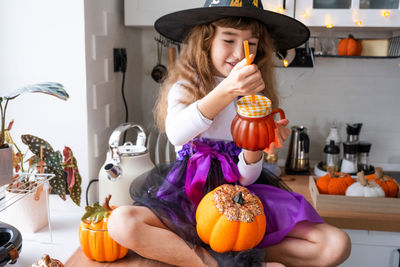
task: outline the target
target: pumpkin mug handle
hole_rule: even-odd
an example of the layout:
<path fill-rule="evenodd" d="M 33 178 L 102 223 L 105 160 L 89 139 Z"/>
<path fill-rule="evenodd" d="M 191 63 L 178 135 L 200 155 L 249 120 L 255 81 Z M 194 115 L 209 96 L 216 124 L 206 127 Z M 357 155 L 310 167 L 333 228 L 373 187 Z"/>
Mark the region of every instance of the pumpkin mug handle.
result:
<path fill-rule="evenodd" d="M 275 114 L 278 113 L 280 114 L 280 118 L 281 120 L 286 119 L 285 114 L 283 110 L 279 108 L 273 108 L 271 114 Z"/>

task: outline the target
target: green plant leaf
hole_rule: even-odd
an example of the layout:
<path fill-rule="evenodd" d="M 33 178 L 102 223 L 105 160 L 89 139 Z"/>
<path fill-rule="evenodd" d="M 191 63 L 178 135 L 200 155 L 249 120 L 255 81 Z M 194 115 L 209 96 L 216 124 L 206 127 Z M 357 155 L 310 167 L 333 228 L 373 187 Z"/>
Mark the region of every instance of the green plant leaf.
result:
<path fill-rule="evenodd" d="M 53 191 L 56 193 L 64 200 L 66 199 L 65 173 L 61 164 L 62 160 L 62 154 L 58 151 L 54 151 L 50 144 L 46 141 L 38 137 L 31 135 L 22 135 L 21 138 L 23 143 L 27 145 L 33 154 L 40 158 L 40 151 L 42 146 L 43 156 L 43 160 L 47 166 L 47 173 L 55 174 L 55 177 L 49 181 Z"/>
<path fill-rule="evenodd" d="M 39 83 L 22 87 L 23 88 L 17 88 L 19 89 L 13 91 L 4 97 L 4 99 L 12 99 L 16 97 L 21 94 L 31 92 L 37 92 L 52 95 L 59 98 L 63 100 L 67 100 L 69 97 L 68 93 L 65 90 L 63 85 L 59 83 L 53 82 L 42 82 L 44 83 Z"/>
<path fill-rule="evenodd" d="M 102 207 L 99 203 L 95 203 L 91 206 L 86 206 L 85 209 L 86 212 L 85 213 L 81 218 L 82 221 L 88 223 L 97 223 L 99 222 L 109 215 L 109 211 L 103 206 Z"/>

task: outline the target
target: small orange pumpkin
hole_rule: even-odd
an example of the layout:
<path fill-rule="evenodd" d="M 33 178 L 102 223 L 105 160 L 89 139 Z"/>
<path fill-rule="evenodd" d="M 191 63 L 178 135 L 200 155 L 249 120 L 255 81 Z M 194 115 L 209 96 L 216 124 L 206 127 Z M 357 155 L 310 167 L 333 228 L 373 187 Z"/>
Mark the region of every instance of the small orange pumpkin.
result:
<path fill-rule="evenodd" d="M 327 172 L 327 174 L 318 178 L 316 182 L 317 187 L 320 193 L 322 194 L 341 195 L 345 195 L 345 194 L 347 187 L 354 183 L 355 181 L 349 174 L 341 172 L 334 172 L 332 167 L 328 167 Z"/>
<path fill-rule="evenodd" d="M 247 188 L 237 185 L 224 184 L 211 191 L 201 200 L 196 211 L 197 232 L 201 240 L 210 246 L 215 251 L 219 253 L 230 251 L 240 251 L 253 248 L 260 243 L 264 236 L 266 229 L 266 220 L 262 203 L 259 198 L 251 193 Z"/>
<path fill-rule="evenodd" d="M 362 45 L 360 41 L 355 40 L 353 36 L 351 35 L 348 36 L 350 37 L 341 39 L 337 47 L 338 55 L 343 56 L 360 56 L 362 51 Z"/>
<path fill-rule="evenodd" d="M 89 259 L 101 262 L 112 262 L 125 257 L 128 252 L 128 249 L 120 245 L 109 236 L 107 225 L 108 219 L 113 209 L 109 205 L 111 194 L 106 199 L 104 205 L 100 207 L 99 202 L 85 208 L 86 212 L 81 219 L 81 222 L 79 228 L 79 238 L 81 246 L 83 252 Z"/>
<path fill-rule="evenodd" d="M 374 174 L 366 175 L 367 180 L 372 180 L 376 182 L 382 188 L 385 193 L 386 198 L 387 197 L 396 197 L 399 189 L 397 184 L 394 179 L 386 175 L 383 175 L 383 170 L 380 166 L 375 168 L 375 172 Z"/>

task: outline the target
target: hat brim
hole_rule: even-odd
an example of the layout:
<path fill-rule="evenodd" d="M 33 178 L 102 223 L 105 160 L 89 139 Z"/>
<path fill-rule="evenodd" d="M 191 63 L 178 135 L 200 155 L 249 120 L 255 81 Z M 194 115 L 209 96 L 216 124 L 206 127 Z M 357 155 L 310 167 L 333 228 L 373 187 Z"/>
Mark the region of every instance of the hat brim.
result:
<path fill-rule="evenodd" d="M 182 42 L 189 31 L 195 26 L 209 23 L 227 17 L 243 17 L 255 19 L 265 24 L 273 39 L 276 50 L 286 50 L 297 47 L 307 41 L 310 35 L 309 29 L 301 22 L 288 16 L 273 12 L 254 8 L 236 7 L 204 7 L 179 11 L 162 16 L 155 23 L 155 29 L 162 35 L 176 42 Z"/>

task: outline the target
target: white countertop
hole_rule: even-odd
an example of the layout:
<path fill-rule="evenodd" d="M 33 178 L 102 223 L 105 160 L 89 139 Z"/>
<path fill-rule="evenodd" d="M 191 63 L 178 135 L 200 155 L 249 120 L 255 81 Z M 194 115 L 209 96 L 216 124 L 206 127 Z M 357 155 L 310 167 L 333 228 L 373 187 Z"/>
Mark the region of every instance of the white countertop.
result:
<path fill-rule="evenodd" d="M 68 196 L 66 201 L 61 200 L 57 195 L 49 195 L 50 217 L 52 233 L 51 235 L 48 226 L 35 233 L 26 233 L 22 232 L 23 241 L 21 253 L 16 263 L 12 265 L 8 264 L 5 266 L 22 267 L 30 267 L 33 263 L 41 258 L 44 254 L 48 254 L 51 257 L 59 260 L 64 263 L 66 262 L 79 246 L 78 227 L 79 229 L 80 218 L 84 213 L 84 207 L 79 207 L 74 204 Z M 0 220 L 7 223 L 7 219 L 3 211 L 0 215 Z"/>

